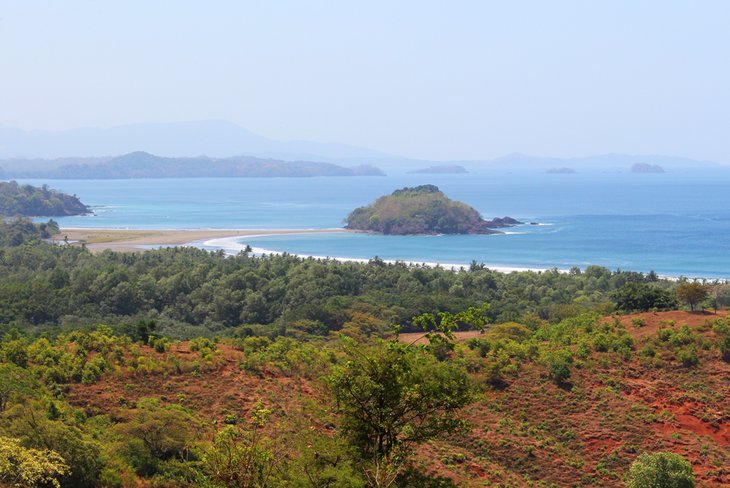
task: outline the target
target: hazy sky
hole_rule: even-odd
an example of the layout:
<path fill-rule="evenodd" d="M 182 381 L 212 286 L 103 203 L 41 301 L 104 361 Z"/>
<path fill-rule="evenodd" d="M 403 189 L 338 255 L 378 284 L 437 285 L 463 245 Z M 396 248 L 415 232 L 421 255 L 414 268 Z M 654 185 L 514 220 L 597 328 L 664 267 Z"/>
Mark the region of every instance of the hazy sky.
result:
<path fill-rule="evenodd" d="M 275 139 L 303 139 L 359 145 L 407 156 L 436 159 L 487 158 L 515 151 L 538 155 L 571 156 L 610 152 L 657 153 L 730 161 L 730 1 L 644 0 L 359 1 L 162 1 L 0 0 L 0 125 L 32 129 L 58 129 L 85 126 L 105 127 L 136 122 L 224 119 Z"/>

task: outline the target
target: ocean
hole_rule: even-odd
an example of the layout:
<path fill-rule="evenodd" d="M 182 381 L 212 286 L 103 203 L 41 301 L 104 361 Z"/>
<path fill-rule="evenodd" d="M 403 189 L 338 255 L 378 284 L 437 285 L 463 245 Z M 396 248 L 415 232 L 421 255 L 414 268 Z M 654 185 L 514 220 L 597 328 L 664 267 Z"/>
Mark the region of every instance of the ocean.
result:
<path fill-rule="evenodd" d="M 730 168 L 655 174 L 633 174 L 626 172 L 555 174 L 532 172 L 486 171 L 454 175 L 397 174 L 381 177 L 274 178 L 270 179 L 231 178 L 116 180 L 22 180 L 21 183 L 42 184 L 79 196 L 83 202 L 94 207 L 94 215 L 58 218 L 61 227 L 193 229 L 306 229 L 339 228 L 350 211 L 404 186 L 435 184 L 451 198 L 473 205 L 486 218 L 509 215 L 527 223 L 500 235 L 438 236 L 385 236 L 351 233 L 300 234 L 252 237 L 236 242 L 224 241 L 222 245 L 234 251 L 242 244 L 269 251 L 342 258 L 399 260 L 467 266 L 474 261 L 497 267 L 534 269 L 584 267 L 594 264 L 616 269 L 658 273 L 667 276 L 730 278 Z"/>

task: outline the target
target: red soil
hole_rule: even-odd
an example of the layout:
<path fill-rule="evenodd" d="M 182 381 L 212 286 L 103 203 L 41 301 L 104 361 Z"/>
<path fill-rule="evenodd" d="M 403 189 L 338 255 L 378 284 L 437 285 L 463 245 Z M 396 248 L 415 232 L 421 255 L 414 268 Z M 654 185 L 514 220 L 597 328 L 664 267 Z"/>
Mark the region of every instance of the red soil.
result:
<path fill-rule="evenodd" d="M 730 486 L 730 365 L 720 360 L 716 349 L 700 350 L 700 365 L 685 369 L 673 356 L 663 357 L 659 366 L 634 353 L 627 362 L 614 355 L 595 353 L 581 364 L 573 364 L 570 387 L 559 387 L 547 378 L 544 368 L 532 362 L 525 363 L 516 377 L 509 377 L 503 388 L 488 390 L 463 411 L 471 426 L 468 432 L 441 438 L 418 448 L 418 462 L 433 475 L 449 477 L 461 486 L 533 486 L 538 481 L 548 486 L 620 486 L 630 464 L 641 452 L 674 451 L 689 459 L 702 487 Z M 311 397 L 326 405 L 328 398 L 312 382 L 292 378 L 270 371 L 257 376 L 239 368 L 243 353 L 221 344 L 217 369 L 196 374 L 109 375 L 95 385 L 71 385 L 68 399 L 92 413 L 109 413 L 149 395 L 171 403 L 179 403 L 198 412 L 200 416 L 220 422 L 227 414 L 244 415 L 259 399 L 283 417 Z M 667 312 L 629 315 L 619 318 L 636 341 L 637 351 L 662 327 L 687 325 L 709 339 L 715 334 L 704 322 L 725 314 Z M 182 359 L 198 357 L 184 345 L 166 353 Z M 479 336 L 478 332 L 456 332 L 459 341 Z M 422 334 L 401 334 L 401 341 L 416 342 Z M 643 327 L 633 326 L 632 318 L 644 318 Z M 157 354 L 146 349 L 144 355 Z"/>
<path fill-rule="evenodd" d="M 321 395 L 313 389 L 310 381 L 285 377 L 269 372 L 264 372 L 261 377 L 242 370 L 239 364 L 244 354 L 226 345 L 219 345 L 219 366 L 214 369 L 196 374 L 145 374 L 137 376 L 108 375 L 97 383 L 90 385 L 72 384 L 68 396 L 69 402 L 84 408 L 90 413 L 109 413 L 134 404 L 142 397 L 156 397 L 167 403 L 175 403 L 194 410 L 206 418 L 220 421 L 228 415 L 244 416 L 255 405 L 260 402 L 284 415 L 299 404 L 302 398 Z M 189 350 L 186 343 L 175 347 L 165 354 L 184 360 L 193 360 L 198 354 Z M 142 354 L 153 357 L 158 354 L 149 348 L 142 347 Z"/>

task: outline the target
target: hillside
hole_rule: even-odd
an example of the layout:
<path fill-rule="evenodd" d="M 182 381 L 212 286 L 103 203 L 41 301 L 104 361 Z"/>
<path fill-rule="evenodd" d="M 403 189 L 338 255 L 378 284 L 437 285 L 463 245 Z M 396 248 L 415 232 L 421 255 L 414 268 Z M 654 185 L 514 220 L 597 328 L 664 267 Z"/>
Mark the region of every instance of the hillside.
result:
<path fill-rule="evenodd" d="M 23 160 L 10 160 L 0 161 L 0 166 L 4 167 L 7 174 L 16 178 L 85 179 L 172 178 L 213 177 L 303 177 L 326 176 L 378 176 L 383 175 L 382 171 L 372 166 L 365 165 L 346 167 L 330 163 L 306 161 L 283 161 L 272 159 L 262 159 L 244 156 L 218 159 L 204 157 L 188 158 L 166 158 L 139 151 L 112 158 L 65 158 L 61 160 L 32 160 L 26 165 Z"/>
<path fill-rule="evenodd" d="M 621 486 L 629 466 L 639 452 L 674 451 L 688 459 L 700 480 L 699 486 L 728 486 L 730 480 L 730 412 L 726 403 L 730 395 L 730 364 L 722 360 L 716 348 L 721 336 L 717 323 L 725 324 L 724 315 L 672 311 L 608 317 L 599 320 L 600 328 L 586 335 L 591 320 L 574 329 L 579 320 L 565 330 L 578 336 L 572 339 L 544 338 L 551 342 L 565 340 L 573 345 L 569 379 L 562 382 L 552 380 L 547 358 L 523 362 L 519 350 L 508 352 L 514 359 L 499 366 L 499 354 L 483 346 L 521 332 L 516 327 L 482 335 L 464 343 L 491 358 L 493 371 L 509 371 L 512 363 L 518 373 L 500 373 L 482 399 L 466 408 L 466 416 L 471 424 L 468 434 L 435 441 L 420 452 L 433 471 L 467 486 L 483 486 L 484 479 L 503 486 L 529 486 L 527 479 L 538 480 L 549 486 Z M 613 343 L 612 336 L 631 344 L 630 352 Z M 686 350 L 696 350 L 697 359 L 687 359 Z"/>
<path fill-rule="evenodd" d="M 29 185 L 20 185 L 14 181 L 0 183 L 0 215 L 9 216 L 26 216 L 30 217 L 39 216 L 65 216 L 87 214 L 91 210 L 75 196 L 70 195 L 51 189 L 46 186 L 36 187 Z"/>
<path fill-rule="evenodd" d="M 730 392 L 730 320 L 725 313 L 667 311 L 703 292 L 718 306 L 729 305 L 729 284 L 678 283 L 639 273 L 590 266 L 586 270 L 498 273 L 476 263 L 461 272 L 373 260 L 364 264 L 288 256 L 227 255 L 190 248 L 167 248 L 136 254 L 106 252 L 94 254 L 74 243 L 51 245 L 37 240 L 47 227 L 18 219 L 0 227 L 3 280 L 0 284 L 0 460 L 19 455 L 44 463 L 44 470 L 63 487 L 242 486 L 372 486 L 371 475 L 381 469 L 401 487 L 502 486 L 620 486 L 631 465 L 644 453 L 675 452 L 704 487 L 730 483 L 730 416 L 726 402 Z M 0 461 L 0 486 L 11 478 L 10 464 Z M 619 315 L 619 310 L 651 310 L 640 314 Z M 394 323 L 403 334 L 394 337 Z"/>
<path fill-rule="evenodd" d="M 509 217 L 495 219 L 491 221 L 485 221 L 475 209 L 463 203 L 449 199 L 435 185 L 423 185 L 419 187 L 398 189 L 390 195 L 378 198 L 373 204 L 355 209 L 348 217 L 346 228 L 395 235 L 474 234 L 490 234 L 500 232 L 494 229 L 520 224 L 519 222 Z"/>
<path fill-rule="evenodd" d="M 428 346 L 416 355 L 439 355 L 439 362 L 426 361 L 432 368 L 463 367 L 478 392 L 459 413 L 469 425 L 420 445 L 409 456 L 418 480 L 403 486 L 601 486 L 621 486 L 629 466 L 641 452 L 671 451 L 688 459 L 701 486 L 716 487 L 730 484 L 730 437 L 728 408 L 730 364 L 721 360 L 718 345 L 729 324 L 724 315 L 668 312 L 600 318 L 596 315 L 581 315 L 556 324 L 538 323 L 530 327 L 514 323 L 496 325 L 453 345 L 453 353 Z M 347 476 L 353 484 L 336 482 L 331 486 L 357 486 L 358 465 L 349 463 L 342 414 L 336 407 L 327 378 L 350 353 L 335 336 L 303 339 L 255 337 L 170 343 L 151 334 L 146 340 L 139 325 L 130 338 L 111 335 L 109 329 L 74 333 L 50 342 L 44 338 L 23 346 L 7 339 L 0 346 L 6 355 L 25 346 L 29 358 L 21 370 L 34 371 L 47 385 L 63 385 L 64 396 L 51 401 L 50 417 L 34 428 L 47 434 L 53 425 L 70 438 L 60 445 L 75 467 L 88 469 L 65 482 L 75 487 L 101 465 L 127 481 L 122 486 L 155 486 L 165 479 L 170 486 L 195 486 L 185 478 L 195 474 L 197 482 L 215 474 L 210 464 L 195 461 L 214 454 L 230 429 L 269 457 L 255 461 L 273 469 L 274 485 L 300 477 Z M 10 399 L 3 415 L 22 418 L 49 401 L 44 387 Z M 365 328 L 351 327 L 341 332 L 358 338 L 360 354 L 371 354 L 373 347 L 391 347 L 366 335 Z M 695 347 L 698 359 L 691 364 L 682 361 L 682 350 Z M 94 431 L 97 440 L 83 440 L 78 429 Z M 33 397 L 37 400 L 24 411 L 19 401 Z M 98 457 L 94 462 L 79 453 L 96 450 Z M 267 419 L 258 425 L 255 416 L 265 411 Z"/>

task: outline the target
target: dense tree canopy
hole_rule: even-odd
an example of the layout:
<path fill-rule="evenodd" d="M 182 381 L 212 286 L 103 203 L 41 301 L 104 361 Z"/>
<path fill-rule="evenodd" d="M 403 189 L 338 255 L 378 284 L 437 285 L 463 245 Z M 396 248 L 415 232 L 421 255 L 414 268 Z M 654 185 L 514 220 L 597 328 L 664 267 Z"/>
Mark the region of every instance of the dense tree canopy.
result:
<path fill-rule="evenodd" d="M 56 330 L 68 324 L 95 324 L 100 322 L 133 328 L 139 320 L 155 320 L 160 334 L 176 337 L 192 336 L 245 326 L 265 325 L 271 330 L 307 325 L 309 333 L 337 330 L 354 320 L 387 330 L 389 325 L 399 325 L 408 331 L 412 317 L 425 313 L 454 312 L 491 303 L 486 317 L 493 322 L 508 322 L 531 316 L 554 322 L 589 310 L 611 313 L 618 290 L 637 289 L 654 299 L 635 307 L 641 309 L 649 304 L 658 308 L 671 307 L 674 283 L 667 281 L 648 282 L 649 277 L 635 272 L 614 272 L 593 265 L 578 273 L 563 273 L 556 270 L 502 274 L 475 263 L 468 269 L 457 271 L 401 263 L 387 264 L 376 258 L 367 263 L 343 263 L 331 260 L 304 259 L 288 255 L 257 257 L 244 253 L 234 256 L 191 248 L 170 248 L 138 253 L 91 253 L 76 246 L 35 244 L 41 227 L 22 221 L 0 225 L 0 242 L 16 241 L 22 245 L 0 247 L 0 328 L 11 324 Z"/>
<path fill-rule="evenodd" d="M 90 213 L 90 209 L 75 196 L 70 195 L 48 188 L 45 184 L 41 187 L 35 187 L 31 185 L 20 185 L 14 181 L 0 183 L 0 215 L 13 216 L 66 216 Z"/>

